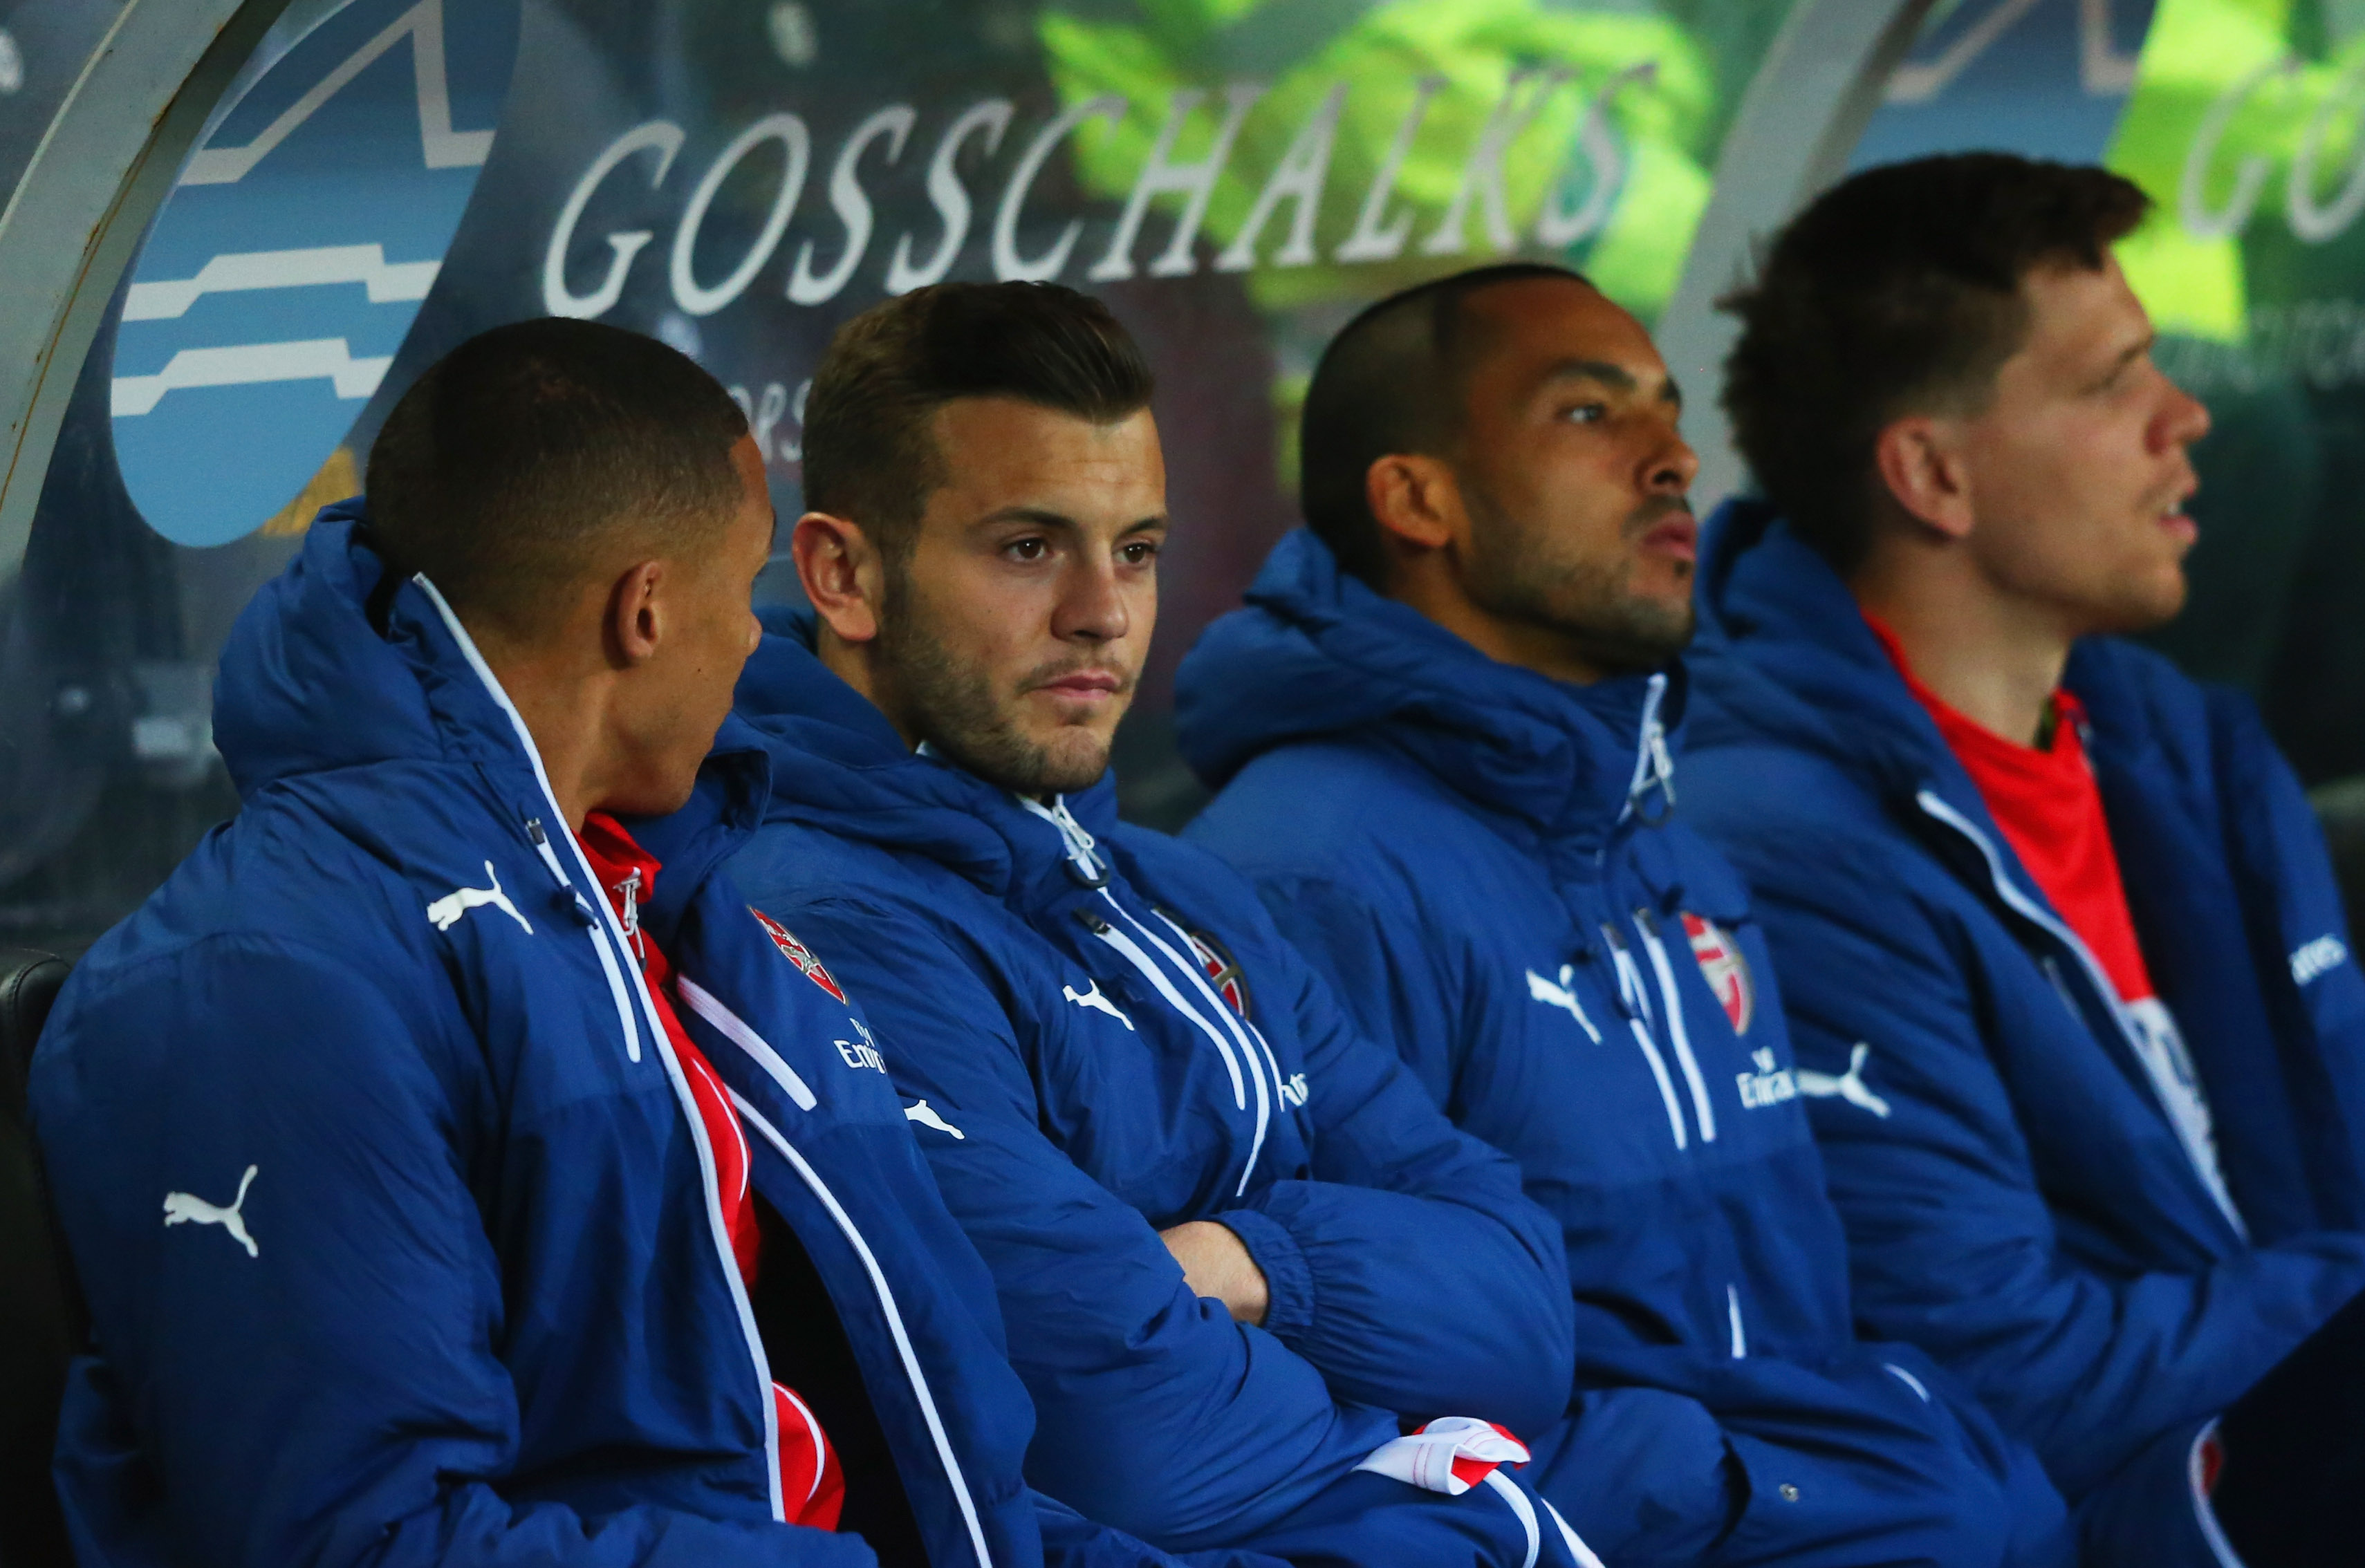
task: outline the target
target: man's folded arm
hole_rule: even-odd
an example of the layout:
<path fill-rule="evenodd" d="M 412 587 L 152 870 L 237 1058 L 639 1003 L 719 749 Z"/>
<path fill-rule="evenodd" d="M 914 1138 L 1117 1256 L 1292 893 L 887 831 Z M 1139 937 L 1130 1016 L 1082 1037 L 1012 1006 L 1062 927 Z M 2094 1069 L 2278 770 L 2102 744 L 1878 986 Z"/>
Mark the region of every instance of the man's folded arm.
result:
<path fill-rule="evenodd" d="M 1285 941 L 1274 942 L 1284 972 L 1264 980 L 1259 991 L 1294 1012 L 1306 1054 L 1306 1107 L 1315 1123 L 1312 1181 L 1278 1182 L 1256 1199 L 1251 1211 L 1281 1235 L 1245 1221 L 1240 1227 L 1253 1255 L 1287 1251 L 1311 1279 L 1314 1312 L 1295 1326 L 1277 1313 L 1269 1321 L 1345 1394 L 1416 1415 L 1474 1415 L 1531 1434 L 1560 1417 L 1570 1395 L 1574 1371 L 1574 1315 L 1559 1226 L 1523 1194 L 1519 1170 L 1509 1158 L 1454 1128 L 1391 1048 L 1363 1036 L 1318 973 Z"/>
<path fill-rule="evenodd" d="M 1019 1045 L 998 999 L 938 933 L 900 912 L 832 900 L 773 912 L 794 926 L 860 1001 L 904 1100 L 922 1100 L 960 1136 L 914 1124 L 941 1192 L 995 1277 L 1014 1364 L 1037 1403 L 1037 1425 L 1026 1464 L 1031 1483 L 1084 1514 L 1175 1551 L 1240 1539 L 1295 1508 L 1396 1433 L 1385 1412 L 1339 1404 L 1318 1371 L 1267 1332 L 1234 1322 L 1222 1303 L 1192 1294 L 1180 1266 L 1147 1217 L 1093 1180 L 1045 1135 Z M 1289 1309 L 1275 1282 L 1276 1311 Z"/>
<path fill-rule="evenodd" d="M 502 1339 L 502 1274 L 464 1169 L 465 1094 L 431 1063 L 439 1050 L 460 1054 L 424 1009 L 353 973 L 350 959 L 259 938 L 213 938 L 151 969 L 145 981 L 71 1014 L 62 1038 L 45 1042 L 36 1087 L 40 1135 L 114 1383 L 137 1416 L 143 1450 L 163 1473 L 167 1530 L 195 1560 L 269 1568 L 294 1562 L 335 1565 L 658 1564 L 856 1568 L 873 1560 L 861 1540 L 749 1518 L 729 1522 L 644 1505 L 588 1517 L 558 1505 L 510 1503 L 520 1445 L 517 1392 L 492 1348 Z M 167 1178 L 216 1184 L 194 1196 L 237 1212 L 243 1237 L 210 1218 L 160 1230 L 153 1193 L 132 1192 L 84 1137 L 122 1087 L 97 1081 L 84 1054 L 112 1031 L 171 1031 Z"/>
<path fill-rule="evenodd" d="M 2033 1444 L 2065 1491 L 2077 1496 L 2157 1433 L 2222 1409 L 2365 1282 L 2365 1240 L 2332 1234 L 2259 1249 L 2193 1271 L 2109 1275 L 2067 1251 L 1987 1047 L 1967 983 L 1929 914 L 1902 903 L 1862 857 L 1833 847 L 1783 876 L 1752 875 L 1778 968 L 1799 1064 L 1835 1080 L 1855 1073 L 1863 1093 L 1821 1095 L 1810 1102 L 1833 1195 L 1848 1225 L 1855 1309 L 1872 1333 L 1922 1345 L 1971 1384 L 2011 1429 Z"/>

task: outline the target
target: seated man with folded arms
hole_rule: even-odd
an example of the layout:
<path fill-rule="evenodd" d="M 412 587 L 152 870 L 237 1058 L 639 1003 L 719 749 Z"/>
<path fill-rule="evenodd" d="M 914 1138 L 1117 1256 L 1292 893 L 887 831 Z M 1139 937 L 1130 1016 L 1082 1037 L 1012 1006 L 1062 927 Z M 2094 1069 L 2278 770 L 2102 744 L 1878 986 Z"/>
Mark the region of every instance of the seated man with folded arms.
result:
<path fill-rule="evenodd" d="M 760 460 L 733 400 L 698 367 L 661 343 L 592 323 L 537 320 L 486 332 L 431 368 L 392 409 L 368 463 L 369 500 L 325 510 L 295 562 L 244 610 L 221 662 L 215 724 L 243 808 L 74 969 L 32 1064 L 34 1122 L 95 1332 L 68 1394 L 56 1471 L 79 1562 L 98 1565 L 747 1564 L 1118 1565 L 1171 1561 L 1028 1494 L 1020 1473 L 1032 1410 L 1004 1358 L 989 1275 L 936 1195 L 888 1080 L 846 1042 L 869 1039 L 860 1010 L 782 926 L 752 913 L 720 867 L 750 831 L 767 791 L 764 752 L 726 718 L 734 683 L 758 634 L 748 598 L 775 532 Z"/>
<path fill-rule="evenodd" d="M 2356 1562 L 2355 1502 L 2365 1471 L 2365 996 L 2326 850 L 2302 792 L 2248 702 L 2118 638 L 2165 622 L 2185 599 L 2192 444 L 2209 418 L 2153 364 L 2151 326 L 2110 250 L 2146 212 L 2138 189 L 2103 171 L 1980 153 L 1869 170 L 1823 195 L 1775 241 L 1739 311 L 1724 401 L 1765 498 L 1736 503 L 1712 522 L 1699 584 L 1704 623 L 1686 807 L 1749 878 L 1780 969 L 1833 1191 L 1850 1235 L 1857 1315 L 1874 1332 L 1916 1341 L 1974 1386 L 2078 1506 L 2093 1562 Z"/>
<path fill-rule="evenodd" d="M 1698 462 L 1678 431 L 1681 397 L 1641 324 L 1575 274 L 1512 263 L 1422 285 L 1373 306 L 1342 330 L 1315 370 L 1301 422 L 1305 530 L 1283 540 L 1239 611 L 1214 624 L 1181 667 L 1179 712 L 1184 754 L 1219 793 L 1187 834 L 1237 866 L 1374 1038 L 1390 1041 L 1455 1123 L 1514 1156 L 1564 1234 L 1576 1308 L 1577 1395 L 1563 1426 L 1536 1439 L 1536 1485 L 1613 1564 L 2067 1563 L 2067 1513 L 2032 1454 L 2004 1439 L 1973 1396 L 1908 1346 L 1859 1343 L 1849 1311 L 1845 1246 L 1796 1088 L 1781 1001 L 1744 889 L 1720 855 L 1686 825 L 1678 756 L 1697 529 L 1686 496 Z"/>
<path fill-rule="evenodd" d="M 1238 1545 L 1335 1563 L 1508 1564 L 1582 1561 L 1582 1545 L 1498 1462 L 1527 1457 L 1511 1437 L 1550 1427 L 1568 1398 L 1572 1316 L 1557 1238 L 1507 1159 L 1452 1128 L 1390 1054 L 1364 1041 L 1243 883 L 1204 852 L 1116 823 L 1107 753 L 1149 646 L 1167 515 L 1149 368 L 1104 306 L 1057 286 L 947 284 L 891 299 L 842 328 L 813 377 L 803 441 L 807 505 L 791 546 L 813 610 L 772 623 L 741 685 L 738 710 L 770 739 L 775 768 L 767 823 L 733 868 L 757 907 L 793 924 L 867 1000 L 883 1058 L 948 1204 L 984 1255 L 1039 1422 L 1026 1473 L 1053 1497 L 1168 1548 Z M 1400 1439 L 1400 1419 L 1447 1418 Z"/>

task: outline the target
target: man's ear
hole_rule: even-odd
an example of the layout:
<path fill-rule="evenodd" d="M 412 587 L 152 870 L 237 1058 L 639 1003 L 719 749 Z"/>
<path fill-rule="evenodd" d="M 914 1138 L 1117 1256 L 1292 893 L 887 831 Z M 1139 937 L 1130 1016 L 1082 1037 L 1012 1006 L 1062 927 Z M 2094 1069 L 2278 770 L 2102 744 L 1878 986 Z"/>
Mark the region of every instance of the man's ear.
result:
<path fill-rule="evenodd" d="M 612 581 L 609 594 L 603 637 L 611 662 L 620 667 L 640 665 L 654 655 L 668 627 L 660 591 L 667 582 L 667 564 L 661 560 L 647 560 L 633 566 Z"/>
<path fill-rule="evenodd" d="M 806 512 L 794 525 L 790 548 L 803 590 L 824 623 L 844 643 L 859 644 L 875 639 L 880 630 L 878 610 L 884 588 L 883 560 L 863 529 L 852 521 L 823 512 Z"/>
<path fill-rule="evenodd" d="M 1956 421 L 1935 416 L 1911 416 L 1891 421 L 1880 432 L 1876 441 L 1876 467 L 1889 496 L 1906 514 L 1950 539 L 1967 537 L 1974 522 L 1969 473 Z"/>
<path fill-rule="evenodd" d="M 1430 456 L 1406 454 L 1386 455 L 1374 460 L 1365 473 L 1367 504 L 1385 540 L 1392 536 L 1398 549 L 1432 550 L 1445 547 L 1459 536 L 1465 515 L 1458 484 L 1450 465 Z"/>

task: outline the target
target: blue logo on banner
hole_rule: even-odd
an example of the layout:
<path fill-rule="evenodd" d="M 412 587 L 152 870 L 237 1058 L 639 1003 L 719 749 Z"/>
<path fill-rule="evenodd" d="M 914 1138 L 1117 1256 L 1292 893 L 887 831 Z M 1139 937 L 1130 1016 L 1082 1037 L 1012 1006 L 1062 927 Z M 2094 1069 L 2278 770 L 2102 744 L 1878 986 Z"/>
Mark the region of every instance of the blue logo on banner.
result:
<path fill-rule="evenodd" d="M 311 31 L 251 85 L 191 157 L 140 255 L 124 305 L 112 368 L 112 428 L 121 475 L 142 516 L 164 538 L 193 547 L 225 543 L 254 530 L 293 498 L 330 455 L 377 387 L 431 288 L 489 151 L 517 50 L 517 0 L 353 0 Z"/>

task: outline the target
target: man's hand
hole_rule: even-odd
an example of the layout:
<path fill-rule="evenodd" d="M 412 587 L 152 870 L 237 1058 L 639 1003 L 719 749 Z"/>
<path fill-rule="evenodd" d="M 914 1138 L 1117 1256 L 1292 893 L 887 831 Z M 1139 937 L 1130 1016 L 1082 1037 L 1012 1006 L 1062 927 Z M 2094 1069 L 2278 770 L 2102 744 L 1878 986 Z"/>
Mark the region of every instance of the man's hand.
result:
<path fill-rule="evenodd" d="M 1236 1321 L 1261 1326 L 1269 1308 L 1269 1289 L 1263 1274 L 1236 1234 L 1216 1221 L 1192 1221 L 1160 1232 L 1160 1238 L 1183 1269 L 1186 1282 L 1196 1295 L 1222 1300 Z"/>

